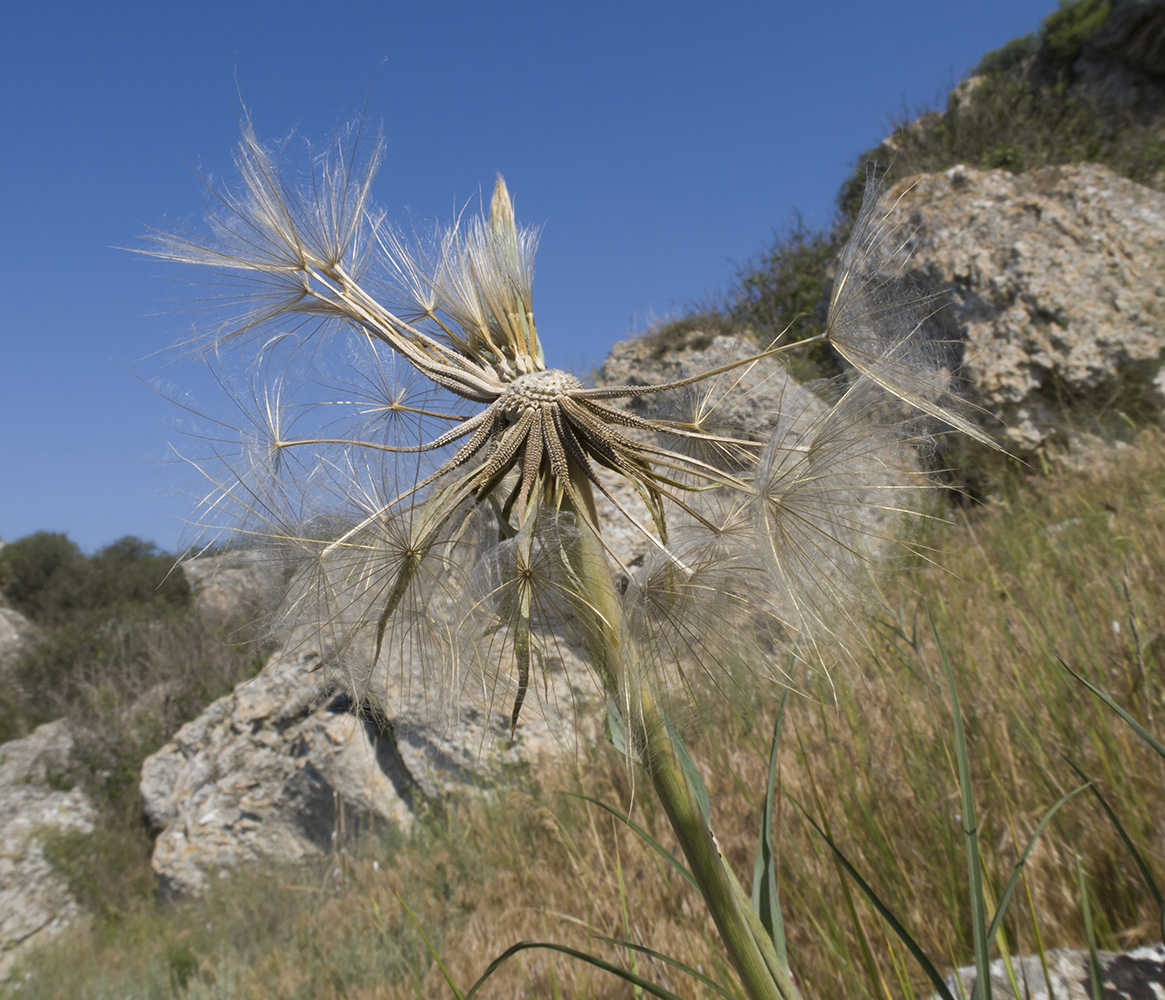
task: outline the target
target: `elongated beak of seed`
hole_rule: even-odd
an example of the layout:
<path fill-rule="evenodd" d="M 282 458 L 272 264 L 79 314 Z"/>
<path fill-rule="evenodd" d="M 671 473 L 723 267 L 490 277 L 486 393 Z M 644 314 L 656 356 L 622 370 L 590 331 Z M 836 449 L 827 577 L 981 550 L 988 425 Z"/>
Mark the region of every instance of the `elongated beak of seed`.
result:
<path fill-rule="evenodd" d="M 491 229 L 495 235 L 500 236 L 513 233 L 513 237 L 516 241 L 516 225 L 512 201 L 503 177 L 499 173 L 491 200 L 489 222 Z"/>

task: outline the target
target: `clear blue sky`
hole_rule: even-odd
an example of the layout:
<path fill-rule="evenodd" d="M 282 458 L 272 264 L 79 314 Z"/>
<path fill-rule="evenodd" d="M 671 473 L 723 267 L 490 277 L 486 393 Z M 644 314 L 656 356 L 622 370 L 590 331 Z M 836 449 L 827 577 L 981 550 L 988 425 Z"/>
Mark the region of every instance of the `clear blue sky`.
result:
<path fill-rule="evenodd" d="M 394 2 L 203 1 L 186 4 L 43 1 L 9 5 L 0 42 L 0 536 L 9 541 L 37 530 L 65 531 L 88 551 L 131 533 L 175 548 L 193 502 L 172 489 L 189 478 L 166 462 L 177 409 L 147 386 L 208 394 L 206 374 L 178 363 L 164 349 L 190 332 L 190 321 L 171 302 L 185 293 L 162 265 L 116 248 L 138 245 L 145 226 L 192 221 L 200 214 L 199 183 L 191 171 L 229 177 L 240 93 L 262 139 L 277 139 L 292 130 L 322 140 L 358 114 L 370 89 L 369 118 L 382 126 L 390 144 L 375 192 L 392 218 L 449 221 L 458 208 L 504 173 L 522 222 L 543 226 L 534 298 L 550 364 L 580 368 L 599 363 L 613 342 L 728 288 L 737 265 L 758 254 L 795 211 L 816 225 L 830 222 L 835 192 L 859 153 L 885 135 L 889 115 L 937 101 L 986 51 L 1037 27 L 1056 0 L 761 2 Z"/>

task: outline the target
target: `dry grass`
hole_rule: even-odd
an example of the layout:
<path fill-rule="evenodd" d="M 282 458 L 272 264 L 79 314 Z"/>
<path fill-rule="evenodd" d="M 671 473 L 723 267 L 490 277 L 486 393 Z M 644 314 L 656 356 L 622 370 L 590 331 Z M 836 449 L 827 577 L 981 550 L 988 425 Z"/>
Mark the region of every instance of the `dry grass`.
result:
<path fill-rule="evenodd" d="M 872 987 L 833 862 L 794 804 L 816 812 L 814 783 L 837 840 L 939 965 L 969 962 L 971 931 L 949 712 L 924 606 L 928 605 L 957 673 L 972 759 L 986 873 L 996 893 L 1046 808 L 1078 783 L 1064 756 L 1096 780 L 1152 867 L 1164 872 L 1165 782 L 1161 762 L 1056 664 L 1056 654 L 1093 679 L 1153 729 L 1163 715 L 1161 673 L 1165 636 L 1165 440 L 1148 431 L 1096 472 L 1062 467 L 957 525 L 937 531 L 939 569 L 920 564 L 888 600 L 862 665 L 813 697 L 790 698 L 782 749 L 778 818 L 781 891 L 793 966 L 807 997 L 904 996 L 903 967 L 916 990 L 926 992 L 910 961 L 861 898 L 855 904 L 884 986 Z M 631 832 L 596 807 L 558 792 L 580 790 L 630 812 L 668 847 L 675 847 L 651 796 L 632 788 L 621 760 L 605 746 L 589 747 L 573 769 L 545 770 L 521 786 L 463 802 L 420 821 L 411 837 L 368 842 L 309 871 L 242 873 L 221 882 L 207 899 L 168 909 L 152 907 L 69 940 L 10 986 L 12 996 L 439 997 L 450 991 L 399 900 L 406 900 L 463 991 L 508 946 L 521 939 L 556 940 L 626 964 L 628 952 L 595 939 L 591 932 L 640 942 L 730 980 L 710 923 L 697 896 Z M 1130 857 L 1093 800 L 1083 794 L 1062 810 L 1034 851 L 1005 929 L 1012 950 L 1034 950 L 1034 925 L 1047 946 L 1084 942 L 1074 858 L 1088 873 L 1103 944 L 1122 946 L 1153 939 L 1157 918 Z M 774 706 L 771 692 L 745 708 L 711 717 L 689 745 L 707 777 L 718 829 L 737 872 L 750 875 Z M 546 952 L 524 952 L 482 991 L 488 997 L 626 997 L 628 987 L 576 961 Z M 684 996 L 702 994 L 679 974 L 639 955 L 638 969 Z"/>

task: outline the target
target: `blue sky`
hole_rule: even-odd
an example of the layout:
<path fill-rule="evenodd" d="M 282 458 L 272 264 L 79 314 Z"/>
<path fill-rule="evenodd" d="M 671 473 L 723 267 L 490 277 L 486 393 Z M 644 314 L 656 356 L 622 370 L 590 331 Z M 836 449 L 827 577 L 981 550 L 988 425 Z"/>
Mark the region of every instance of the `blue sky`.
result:
<path fill-rule="evenodd" d="M 389 142 L 375 194 L 392 219 L 445 222 L 503 172 L 522 222 L 544 227 L 534 283 L 538 321 L 551 365 L 584 369 L 600 362 L 613 343 L 728 289 L 737 266 L 758 254 L 796 211 L 816 225 L 830 222 L 835 192 L 861 151 L 885 135 L 889 116 L 936 102 L 986 51 L 1037 27 L 1056 0 L 824 2 L 614 3 L 369 2 L 91 3 L 43 1 L 9 7 L 0 42 L 0 435 L 0 538 L 11 540 L 38 530 L 64 531 L 89 551 L 131 533 L 174 549 L 193 501 L 176 488 L 190 478 L 169 460 L 177 408 L 149 386 L 199 399 L 212 391 L 206 374 L 165 349 L 191 332 L 192 317 L 173 303 L 188 294 L 162 265 L 117 248 L 140 246 L 145 226 L 192 222 L 201 214 L 197 173 L 230 178 L 240 98 L 264 140 L 296 132 L 321 141 L 367 108 Z"/>

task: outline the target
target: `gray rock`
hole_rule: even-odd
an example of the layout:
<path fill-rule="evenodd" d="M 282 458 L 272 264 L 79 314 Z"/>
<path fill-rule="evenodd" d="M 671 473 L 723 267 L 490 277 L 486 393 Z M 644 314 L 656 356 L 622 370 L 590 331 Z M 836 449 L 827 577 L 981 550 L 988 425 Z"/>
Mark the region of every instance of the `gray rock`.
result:
<path fill-rule="evenodd" d="M 1046 953 L 1047 976 L 1037 955 L 1013 959 L 1013 967 L 1023 1000 L 1092 1000 L 1091 980 L 1088 951 L 1053 948 Z M 1104 1000 L 1165 1000 L 1165 946 L 1158 945 L 1121 952 L 1099 951 Z M 998 1000 L 1017 1000 L 1001 959 L 991 963 L 992 994 Z M 955 995 L 970 996 L 978 976 L 973 968 L 961 968 L 945 980 L 948 987 Z"/>
<path fill-rule="evenodd" d="M 22 614 L 8 607 L 0 606 L 0 670 L 12 661 L 18 654 L 26 642 L 32 627 L 28 620 Z"/>
<path fill-rule="evenodd" d="M 510 735 L 502 726 L 485 727 L 470 711 L 445 735 L 404 714 L 394 718 L 392 727 L 371 705 L 356 705 L 337 682 L 320 669 L 320 648 L 296 640 L 274 657 L 263 673 L 212 704 L 143 765 L 140 789 L 147 818 L 160 831 L 151 861 L 163 893 L 176 894 L 203 892 L 214 875 L 225 876 L 245 862 L 292 862 L 342 848 L 349 838 L 392 823 L 408 829 L 415 808 L 431 797 L 488 782 L 497 764 L 529 762 L 553 746 L 554 737 L 545 724 L 522 724 L 514 745 L 498 760 L 491 747 Z"/>
<path fill-rule="evenodd" d="M 140 787 L 146 816 L 161 832 L 155 844 L 153 863 L 162 890 L 170 894 L 204 890 L 212 873 L 226 873 L 247 860 L 292 861 L 332 849 L 346 830 L 353 831 L 386 821 L 408 822 L 407 787 L 391 765 L 383 766 L 384 750 L 369 737 L 362 722 L 334 703 L 334 693 L 312 670 L 319 654 L 303 649 L 274 659 L 263 674 L 210 705 L 198 718 L 182 727 L 169 743 L 144 762 Z"/>
<path fill-rule="evenodd" d="M 69 769 L 73 740 L 64 719 L 38 727 L 30 735 L 0 745 L 0 980 L 29 952 L 85 918 L 61 877 L 51 868 L 43 853 L 45 837 L 72 830 L 88 833 L 93 829 L 94 810 L 80 788 L 66 788 L 63 777 Z"/>
<path fill-rule="evenodd" d="M 965 342 L 965 371 L 973 398 L 1007 426 L 1005 444 L 1018 452 L 1031 452 L 1056 435 L 1064 403 L 1118 411 L 1127 403 L 1165 403 L 1162 357 L 1165 336 L 1165 196 L 1092 164 L 1037 169 L 1021 175 L 961 167 L 904 181 L 886 194 L 888 222 L 912 242 L 913 266 L 922 277 L 946 289 L 951 303 L 948 318 Z"/>
<path fill-rule="evenodd" d="M 276 603 L 286 579 L 286 567 L 259 549 L 232 551 L 219 555 L 188 559 L 181 563 L 181 568 L 190 586 L 198 611 L 203 618 L 215 622 L 245 621 L 260 618 Z"/>

